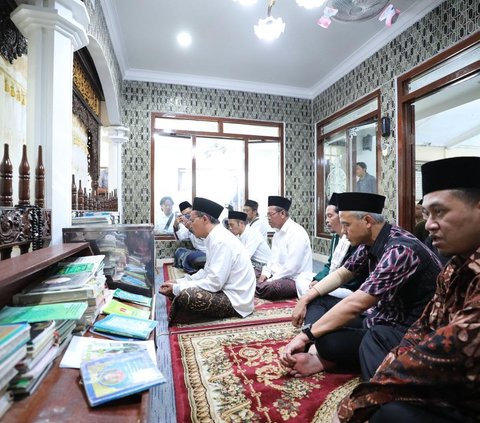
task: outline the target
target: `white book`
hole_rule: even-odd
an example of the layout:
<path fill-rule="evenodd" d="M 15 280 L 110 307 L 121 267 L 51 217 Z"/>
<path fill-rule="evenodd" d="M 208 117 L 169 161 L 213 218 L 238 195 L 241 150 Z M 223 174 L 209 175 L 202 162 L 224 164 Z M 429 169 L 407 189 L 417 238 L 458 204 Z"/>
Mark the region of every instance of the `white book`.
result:
<path fill-rule="evenodd" d="M 154 340 L 140 341 L 120 341 L 96 338 L 74 336 L 71 341 L 60 363 L 59 367 L 64 368 L 80 368 L 82 360 L 92 360 L 98 358 L 142 350 L 147 351 L 154 364 L 157 364 Z"/>

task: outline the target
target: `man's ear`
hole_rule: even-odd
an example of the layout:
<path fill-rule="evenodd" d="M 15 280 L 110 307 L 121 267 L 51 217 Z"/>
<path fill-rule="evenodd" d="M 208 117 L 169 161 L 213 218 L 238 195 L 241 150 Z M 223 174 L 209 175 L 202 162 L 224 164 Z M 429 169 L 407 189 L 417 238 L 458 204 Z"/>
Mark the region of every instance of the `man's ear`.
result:
<path fill-rule="evenodd" d="M 367 214 L 364 217 L 364 218 L 367 223 L 367 227 L 371 227 L 375 222 L 371 215 Z"/>

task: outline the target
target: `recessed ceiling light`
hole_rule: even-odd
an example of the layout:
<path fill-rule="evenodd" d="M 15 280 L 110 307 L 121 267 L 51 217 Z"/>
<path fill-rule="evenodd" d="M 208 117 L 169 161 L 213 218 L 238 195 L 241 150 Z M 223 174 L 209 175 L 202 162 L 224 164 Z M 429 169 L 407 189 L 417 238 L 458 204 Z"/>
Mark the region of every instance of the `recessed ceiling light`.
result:
<path fill-rule="evenodd" d="M 190 34 L 186 32 L 182 32 L 177 35 L 177 42 L 183 47 L 189 47 L 192 42 L 192 38 Z"/>

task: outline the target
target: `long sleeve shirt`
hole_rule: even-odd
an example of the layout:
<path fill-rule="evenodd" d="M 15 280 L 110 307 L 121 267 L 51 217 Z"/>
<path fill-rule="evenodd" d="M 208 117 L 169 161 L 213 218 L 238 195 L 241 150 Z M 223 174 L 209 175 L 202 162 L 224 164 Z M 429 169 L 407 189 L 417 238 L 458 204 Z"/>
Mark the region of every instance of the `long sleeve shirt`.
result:
<path fill-rule="evenodd" d="M 174 232 L 175 237 L 179 240 L 190 240 L 194 249 L 204 252 L 206 252 L 205 241 L 204 239 L 198 238 L 186 227 L 181 222 L 179 225 L 179 229 L 175 231 Z"/>
<path fill-rule="evenodd" d="M 177 280 L 177 284 L 174 285 L 174 294 L 189 287 L 197 287 L 212 292 L 223 291 L 229 299 L 234 309 L 243 317 L 252 313 L 254 308 L 254 298 L 256 283 L 255 274 L 247 251 L 239 239 L 221 225 L 216 225 L 205 239 L 206 251 L 206 262 L 204 268 L 193 274 Z"/>
<path fill-rule="evenodd" d="M 259 232 L 247 225 L 246 225 L 243 233 L 239 237 L 240 240 L 244 245 L 251 259 L 252 260 L 258 263 L 267 263 L 271 255 L 271 251 L 265 239 Z"/>
<path fill-rule="evenodd" d="M 451 406 L 458 408 L 460 412 L 477 420 L 480 413 L 480 247 L 466 260 L 455 255 L 438 277 L 436 291 L 433 299 L 429 302 L 420 318 L 411 326 L 398 347 L 391 351 L 380 366 L 371 380 L 358 386 L 351 395 L 343 400 L 338 409 L 341 422 L 363 422 L 383 404 L 398 400 L 432 407 Z"/>
<path fill-rule="evenodd" d="M 393 325 L 399 325 L 407 328 L 418 319 L 427 303 L 432 297 L 435 290 L 435 281 L 441 269 L 440 263 L 434 254 L 420 241 L 410 233 L 397 226 L 385 223 L 372 246 L 360 245 L 355 252 L 343 265 L 349 271 L 358 274 L 367 269 L 370 273 L 359 289 L 372 296 L 379 298 L 379 302 L 367 312 L 365 322 L 366 327 L 370 327 L 376 324 Z"/>
<path fill-rule="evenodd" d="M 310 239 L 304 228 L 289 218 L 283 225 L 274 235 L 272 241 L 272 252 L 271 257 L 267 264 L 262 269 L 262 275 L 275 280 L 286 278 L 294 280 L 301 272 L 312 272 L 312 253 Z"/>
<path fill-rule="evenodd" d="M 267 240 L 269 230 L 272 231 L 272 230 L 266 221 L 258 217 L 257 217 L 248 224 L 248 226 L 255 229 L 260 232 L 260 234 L 265 238 L 263 239 Z"/>

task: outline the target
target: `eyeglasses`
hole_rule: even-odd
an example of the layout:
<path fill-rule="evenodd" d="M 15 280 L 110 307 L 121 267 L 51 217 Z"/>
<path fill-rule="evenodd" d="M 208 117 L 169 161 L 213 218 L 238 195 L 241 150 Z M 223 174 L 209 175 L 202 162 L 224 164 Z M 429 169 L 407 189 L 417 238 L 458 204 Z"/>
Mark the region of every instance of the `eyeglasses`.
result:
<path fill-rule="evenodd" d="M 189 219 L 192 224 L 196 219 L 201 218 L 201 216 L 191 216 L 191 214 Z"/>
<path fill-rule="evenodd" d="M 267 213 L 267 217 L 271 217 L 275 215 L 276 214 L 280 213 L 280 211 L 278 211 L 271 213 Z"/>

